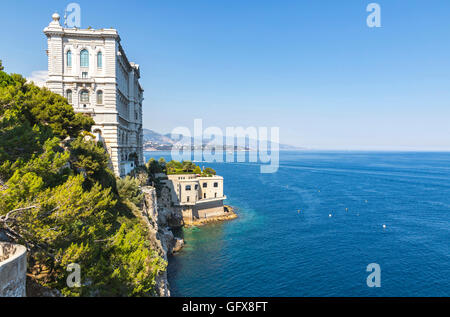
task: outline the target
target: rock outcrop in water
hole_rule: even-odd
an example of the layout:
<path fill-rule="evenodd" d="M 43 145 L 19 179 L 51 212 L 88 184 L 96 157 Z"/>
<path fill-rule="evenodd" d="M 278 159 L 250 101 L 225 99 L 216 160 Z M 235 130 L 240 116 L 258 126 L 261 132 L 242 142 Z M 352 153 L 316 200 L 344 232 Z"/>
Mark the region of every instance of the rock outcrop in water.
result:
<path fill-rule="evenodd" d="M 158 204 L 156 189 L 152 187 L 145 187 L 141 189 L 144 194 L 144 203 L 142 213 L 147 224 L 150 234 L 150 241 L 154 249 L 158 251 L 160 256 L 164 258 L 165 261 L 168 261 L 168 256 L 180 250 L 184 244 L 183 240 L 174 236 L 172 229 L 184 226 L 183 225 L 183 218 L 181 212 L 175 208 L 170 208 L 170 206 L 163 203 Z M 167 278 L 167 271 L 158 276 L 156 280 L 160 296 L 165 297 L 170 296 L 169 284 Z M 164 195 L 160 198 L 164 200 Z"/>

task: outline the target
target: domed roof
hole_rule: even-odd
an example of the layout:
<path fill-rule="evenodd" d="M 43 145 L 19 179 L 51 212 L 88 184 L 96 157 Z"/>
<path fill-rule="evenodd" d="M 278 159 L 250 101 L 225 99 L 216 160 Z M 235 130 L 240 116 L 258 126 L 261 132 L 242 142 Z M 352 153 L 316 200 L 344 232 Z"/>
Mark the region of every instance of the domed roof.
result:
<path fill-rule="evenodd" d="M 59 14 L 55 12 L 52 16 L 52 20 L 49 25 L 49 27 L 54 28 L 59 28 L 61 27 L 60 22 L 60 16 Z"/>

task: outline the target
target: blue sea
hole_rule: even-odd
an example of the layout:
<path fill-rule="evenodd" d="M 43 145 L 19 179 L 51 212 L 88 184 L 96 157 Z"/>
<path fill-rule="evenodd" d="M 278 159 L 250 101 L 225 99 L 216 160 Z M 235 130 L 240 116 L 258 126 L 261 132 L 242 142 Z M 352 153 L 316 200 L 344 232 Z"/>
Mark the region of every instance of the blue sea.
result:
<path fill-rule="evenodd" d="M 183 231 L 187 245 L 181 252 L 169 260 L 169 281 L 173 296 L 276 296 L 287 297 L 308 296 L 450 296 L 450 153 L 331 152 L 280 152 L 280 168 L 276 174 L 261 174 L 259 163 L 201 163 L 215 169 L 225 180 L 226 203 L 235 207 L 239 216 L 237 220 Z M 369 274 L 366 269 L 370 263 L 378 263 L 381 269 L 381 288 L 368 288 L 366 281 Z M 151 157 L 170 159 L 170 153 L 155 152 L 146 154 L 147 159 Z"/>

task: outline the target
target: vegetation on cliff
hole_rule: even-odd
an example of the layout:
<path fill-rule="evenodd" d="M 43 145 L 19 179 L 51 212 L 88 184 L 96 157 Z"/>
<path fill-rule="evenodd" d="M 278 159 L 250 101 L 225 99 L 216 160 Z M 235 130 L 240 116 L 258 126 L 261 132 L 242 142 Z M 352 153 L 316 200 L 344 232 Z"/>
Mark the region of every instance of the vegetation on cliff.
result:
<path fill-rule="evenodd" d="M 148 163 L 147 166 L 150 174 L 162 173 L 166 173 L 167 175 L 182 174 L 195 174 L 200 175 L 204 177 L 208 177 L 216 175 L 216 171 L 211 168 L 203 168 L 203 170 L 198 166 L 194 163 L 190 161 L 183 161 L 181 162 L 173 160 L 167 163 L 164 158 L 160 158 L 157 162 L 154 158 L 151 158 Z"/>
<path fill-rule="evenodd" d="M 117 180 L 109 167 L 109 158 L 102 144 L 96 142 L 89 132 L 94 122 L 90 117 L 75 113 L 65 98 L 29 83 L 20 75 L 5 73 L 0 60 L 0 232 L 16 242 L 26 245 L 29 250 L 28 269 L 34 280 L 41 285 L 60 290 L 65 296 L 156 296 L 155 277 L 166 268 L 167 263 L 150 246 L 147 229 L 135 212 L 142 201 L 142 195 L 139 190 L 139 183 L 134 179 Z M 70 288 L 66 282 L 68 275 L 67 266 L 72 263 L 80 264 L 82 288 Z"/>

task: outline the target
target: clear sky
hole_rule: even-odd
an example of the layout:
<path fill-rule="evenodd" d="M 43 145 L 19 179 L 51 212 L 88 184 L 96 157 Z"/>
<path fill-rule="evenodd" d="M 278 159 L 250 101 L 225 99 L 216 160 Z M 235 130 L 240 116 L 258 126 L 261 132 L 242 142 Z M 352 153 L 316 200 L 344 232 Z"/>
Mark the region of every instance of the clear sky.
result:
<path fill-rule="evenodd" d="M 166 133 L 178 126 L 192 127 L 194 119 L 202 118 L 205 126 L 255 126 L 280 127 L 281 142 L 315 149 L 353 149 L 450 150 L 450 0 L 340 0 L 296 0 L 165 0 L 89 1 L 79 0 L 82 10 L 82 27 L 113 27 L 118 29 L 129 59 L 141 65 L 142 71 L 141 83 L 145 90 L 144 127 Z M 51 20 L 51 15 L 56 11 L 63 15 L 65 7 L 72 1 L 19 1 L 2 1 L 0 12 L 0 57 L 8 71 L 31 76 L 32 71 L 47 70 L 46 40 L 42 30 Z M 381 5 L 382 28 L 368 28 L 366 7 L 371 1 Z"/>

